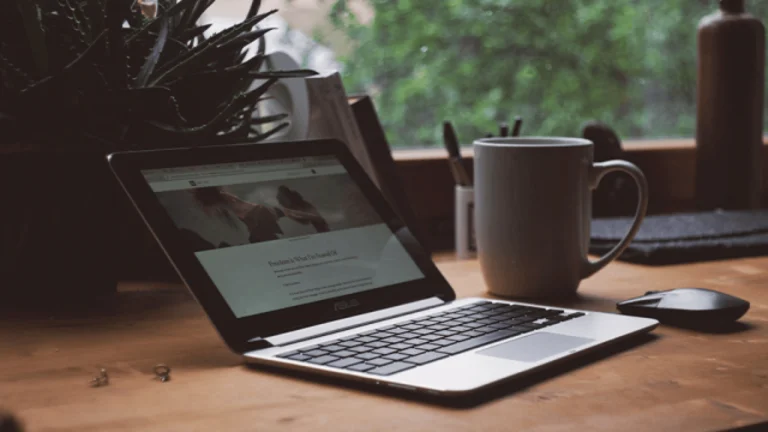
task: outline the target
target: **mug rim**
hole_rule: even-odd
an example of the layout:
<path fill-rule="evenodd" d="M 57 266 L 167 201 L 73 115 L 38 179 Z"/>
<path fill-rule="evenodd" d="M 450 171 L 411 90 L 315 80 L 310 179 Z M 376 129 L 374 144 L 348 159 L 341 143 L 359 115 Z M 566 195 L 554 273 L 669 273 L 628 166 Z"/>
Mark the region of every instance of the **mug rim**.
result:
<path fill-rule="evenodd" d="M 474 140 L 473 145 L 477 146 L 500 147 L 542 148 L 563 147 L 584 147 L 593 145 L 592 141 L 583 138 L 565 137 L 559 137 L 531 136 L 529 137 L 504 137 L 482 138 Z"/>

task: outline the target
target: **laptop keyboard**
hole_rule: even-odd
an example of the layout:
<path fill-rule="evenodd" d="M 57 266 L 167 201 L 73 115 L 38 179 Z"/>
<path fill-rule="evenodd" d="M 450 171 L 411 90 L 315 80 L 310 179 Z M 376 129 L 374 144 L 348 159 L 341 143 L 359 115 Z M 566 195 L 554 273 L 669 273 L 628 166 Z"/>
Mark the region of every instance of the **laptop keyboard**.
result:
<path fill-rule="evenodd" d="M 536 330 L 584 315 L 580 312 L 567 314 L 561 310 L 483 301 L 469 304 L 455 309 L 384 327 L 374 330 L 278 355 L 281 358 L 329 367 L 386 376 L 454 355 L 501 340 Z"/>

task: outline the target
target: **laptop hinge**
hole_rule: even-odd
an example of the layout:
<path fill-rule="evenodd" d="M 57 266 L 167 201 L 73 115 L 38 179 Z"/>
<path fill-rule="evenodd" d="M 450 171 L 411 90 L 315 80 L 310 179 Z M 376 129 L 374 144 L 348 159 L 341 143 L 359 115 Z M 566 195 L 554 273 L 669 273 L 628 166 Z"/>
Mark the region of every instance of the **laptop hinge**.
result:
<path fill-rule="evenodd" d="M 432 297 L 430 298 L 394 307 L 367 313 L 306 328 L 267 337 L 266 341 L 274 346 L 286 345 L 362 326 L 408 314 L 446 304 L 445 300 L 438 297 Z"/>

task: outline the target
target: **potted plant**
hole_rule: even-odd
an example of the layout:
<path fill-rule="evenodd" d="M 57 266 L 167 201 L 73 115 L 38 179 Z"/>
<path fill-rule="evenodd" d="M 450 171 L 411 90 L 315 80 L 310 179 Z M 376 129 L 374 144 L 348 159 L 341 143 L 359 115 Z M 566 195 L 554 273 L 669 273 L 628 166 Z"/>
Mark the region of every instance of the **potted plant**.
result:
<path fill-rule="evenodd" d="M 78 301 L 115 291 L 118 263 L 133 259 L 138 231 L 135 214 L 118 190 L 105 162 L 105 154 L 118 150 L 199 146 L 260 142 L 283 127 L 288 113 L 259 118 L 256 108 L 276 81 L 285 77 L 304 77 L 314 73 L 308 70 L 265 71 L 265 30 L 258 25 L 273 12 L 259 13 L 260 1 L 254 0 L 244 21 L 214 35 L 207 35 L 208 25 L 198 25 L 199 18 L 215 0 L 143 0 L 9 0 L 0 18 L 0 303 L 23 299 L 31 300 Z M 278 125 L 265 130 L 265 124 Z M 258 47 L 249 55 L 250 46 Z"/>

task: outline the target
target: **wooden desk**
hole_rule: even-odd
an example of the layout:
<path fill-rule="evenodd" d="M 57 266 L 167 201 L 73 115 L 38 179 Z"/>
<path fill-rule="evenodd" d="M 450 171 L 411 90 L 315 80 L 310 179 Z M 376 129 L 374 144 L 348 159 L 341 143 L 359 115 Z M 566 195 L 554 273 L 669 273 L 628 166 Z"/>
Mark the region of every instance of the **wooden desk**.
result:
<path fill-rule="evenodd" d="M 581 285 L 582 297 L 570 306 L 612 312 L 615 302 L 650 290 L 687 286 L 709 287 L 731 293 L 753 302 L 740 331 L 724 334 L 706 334 L 660 326 L 653 340 L 520 389 L 510 387 L 505 394 L 472 408 L 448 408 L 243 368 L 239 358 L 227 350 L 198 307 L 180 287 L 166 286 L 151 292 L 147 284 L 122 284 L 118 303 L 89 317 L 4 317 L 0 324 L 0 406 L 15 412 L 25 423 L 28 431 L 74 430 L 78 431 L 309 430 L 358 431 L 425 430 L 522 430 L 545 431 L 595 430 L 715 430 L 768 420 L 768 257 L 658 268 L 615 263 Z M 461 296 L 484 295 L 484 285 L 476 262 L 443 260 L 439 266 Z M 161 361 L 173 366 L 172 380 L 166 384 L 153 380 L 152 366 Z M 108 369 L 111 382 L 107 387 L 90 388 L 88 382 L 101 366 Z"/>

